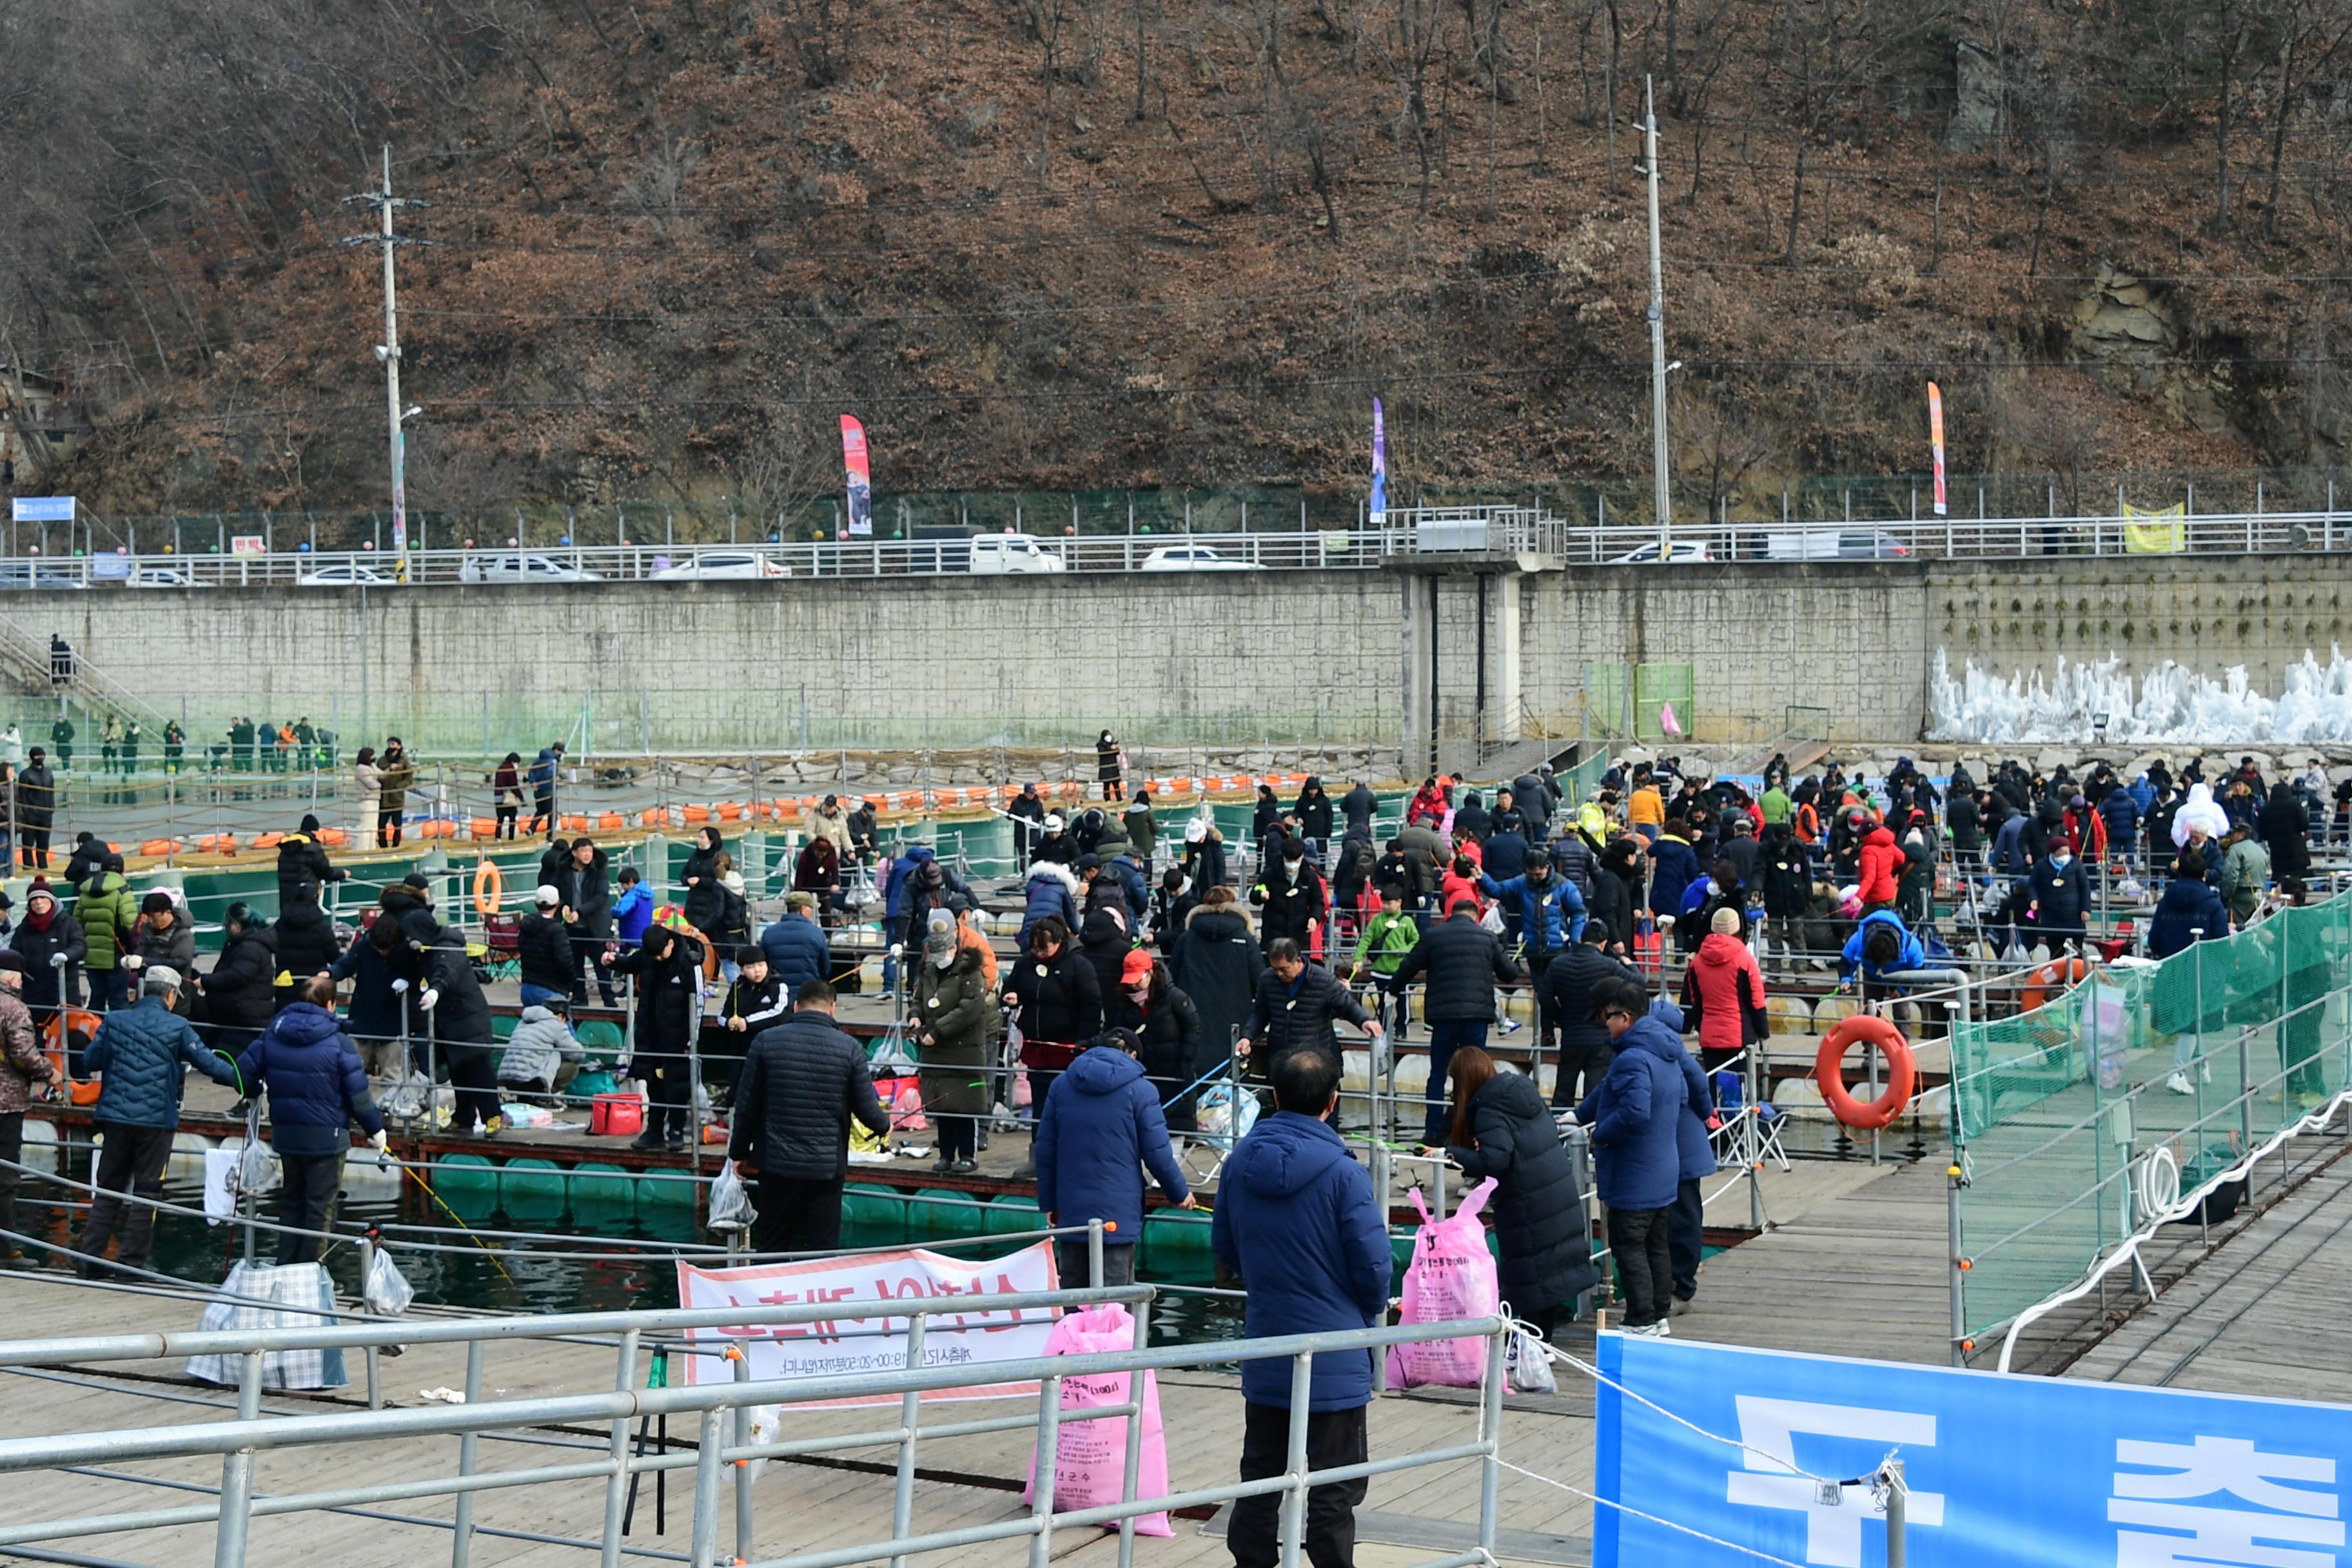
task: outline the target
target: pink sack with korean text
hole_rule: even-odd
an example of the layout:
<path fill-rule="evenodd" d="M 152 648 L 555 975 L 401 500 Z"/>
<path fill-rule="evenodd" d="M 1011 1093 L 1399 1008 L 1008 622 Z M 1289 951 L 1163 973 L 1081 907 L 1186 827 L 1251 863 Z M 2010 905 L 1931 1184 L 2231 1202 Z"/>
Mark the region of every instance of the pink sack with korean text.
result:
<path fill-rule="evenodd" d="M 1472 1187 L 1453 1216 L 1433 1221 L 1418 1186 L 1409 1195 L 1422 1219 L 1402 1289 L 1400 1321 L 1407 1324 L 1490 1316 L 1499 1310 L 1499 1286 L 1496 1261 L 1488 1250 L 1479 1215 L 1497 1184 L 1491 1177 Z M 1490 1338 L 1472 1337 L 1393 1345 L 1388 1350 L 1388 1383 L 1395 1388 L 1427 1384 L 1475 1387 L 1482 1384 Z"/>
<path fill-rule="evenodd" d="M 1053 1503 L 1058 1512 L 1121 1503 L 1128 1427 L 1126 1417 L 1072 1421 L 1069 1415 L 1094 1407 L 1127 1404 L 1130 1373 L 1108 1373 L 1088 1376 L 1066 1376 L 1062 1381 Z M 1100 1353 L 1135 1349 L 1135 1322 L 1126 1307 L 1112 1302 L 1067 1313 L 1057 1321 L 1045 1346 L 1048 1355 Z M 1143 1425 L 1135 1497 L 1165 1497 L 1169 1491 L 1167 1456 L 1155 1375 L 1148 1370 L 1143 1375 Z M 1137 1533 L 1170 1537 L 1173 1532 L 1166 1512 L 1137 1516 Z M 1033 1450 L 1023 1497 L 1028 1502 L 1034 1496 L 1035 1461 Z"/>

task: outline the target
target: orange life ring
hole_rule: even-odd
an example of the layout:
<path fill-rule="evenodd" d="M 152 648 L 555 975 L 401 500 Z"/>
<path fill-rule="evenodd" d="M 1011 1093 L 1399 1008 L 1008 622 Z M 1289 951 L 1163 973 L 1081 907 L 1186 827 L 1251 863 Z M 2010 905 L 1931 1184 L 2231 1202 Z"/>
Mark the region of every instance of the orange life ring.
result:
<path fill-rule="evenodd" d="M 2052 987 L 2063 992 L 2085 977 L 2089 967 L 2086 962 L 2076 955 L 2061 961 L 2054 960 L 2032 972 L 2021 995 L 2021 1012 L 2032 1012 L 2044 1005 Z"/>
<path fill-rule="evenodd" d="M 44 1048 L 58 1074 L 63 1102 L 76 1106 L 92 1105 L 99 1100 L 101 1087 L 99 1083 L 82 1079 L 72 1079 L 68 1077 L 68 1058 L 66 1037 L 68 1030 L 93 1039 L 103 1020 L 100 1014 L 81 1008 L 71 1008 L 52 1015 L 43 1028 Z"/>
<path fill-rule="evenodd" d="M 1823 1039 L 1817 1054 L 1815 1075 L 1824 1103 L 1840 1124 L 1859 1131 L 1877 1131 L 1893 1124 L 1912 1098 L 1916 1081 L 1916 1063 L 1906 1040 L 1890 1021 L 1872 1015 L 1857 1014 L 1840 1022 Z M 1879 1099 L 1865 1107 L 1853 1098 L 1843 1079 L 1843 1058 L 1847 1047 L 1858 1041 L 1876 1046 L 1888 1059 L 1888 1084 Z"/>
<path fill-rule="evenodd" d="M 473 887 L 473 899 L 477 911 L 485 916 L 497 914 L 501 907 L 503 893 L 503 874 L 495 861 L 486 858 L 478 862 Z"/>

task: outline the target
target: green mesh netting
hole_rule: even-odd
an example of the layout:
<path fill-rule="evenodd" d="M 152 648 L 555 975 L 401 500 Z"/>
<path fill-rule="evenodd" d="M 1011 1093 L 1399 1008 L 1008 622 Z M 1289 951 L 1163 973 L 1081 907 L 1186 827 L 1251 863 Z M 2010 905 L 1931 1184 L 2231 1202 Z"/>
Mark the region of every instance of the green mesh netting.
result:
<path fill-rule="evenodd" d="M 1968 1331 L 1980 1335 L 2074 1282 L 2143 1220 L 2130 1168 L 2135 1158 L 2168 1148 L 2186 1192 L 2346 1086 L 2352 1047 L 2346 994 L 2352 983 L 2352 893 L 2316 906 L 2285 910 L 2229 938 L 2205 941 L 2151 967 L 2105 968 L 2031 1012 L 1958 1026 L 1953 1036 L 1953 1115 L 1969 1176 L 1960 1200 Z M 2187 1095 L 2166 1087 L 2175 1071 L 2187 1082 Z"/>

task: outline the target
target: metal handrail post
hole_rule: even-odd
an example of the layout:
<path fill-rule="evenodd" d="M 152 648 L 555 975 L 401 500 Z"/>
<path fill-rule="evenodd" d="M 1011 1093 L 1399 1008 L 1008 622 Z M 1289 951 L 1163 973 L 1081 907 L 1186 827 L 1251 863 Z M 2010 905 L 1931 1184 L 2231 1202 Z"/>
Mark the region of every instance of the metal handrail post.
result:
<path fill-rule="evenodd" d="M 911 1533 L 914 1487 L 920 1415 L 920 1391 L 909 1390 L 902 1397 L 900 1418 L 900 1439 L 894 1490 L 892 1535 L 901 1540 Z M 919 1370 L 923 1363 L 923 1342 L 927 1318 L 914 1317 L 908 1320 L 908 1342 L 905 1364 L 909 1373 Z M 891 1558 L 891 1568 L 907 1568 L 907 1557 L 902 1554 Z"/>
<path fill-rule="evenodd" d="M 1486 1450 L 1480 1463 L 1481 1485 L 1478 1544 L 1489 1563 L 1494 1562 L 1499 1519 L 1499 1451 L 1505 1388 L 1505 1374 L 1511 1329 L 1507 1322 L 1497 1328 L 1489 1342 L 1481 1396 L 1480 1437 Z"/>
<path fill-rule="evenodd" d="M 1891 1457 L 1884 1464 L 1880 1478 L 1886 1493 L 1885 1508 L 1887 1536 L 1886 1568 L 1907 1568 L 1907 1500 L 1905 1460 Z"/>
<path fill-rule="evenodd" d="M 704 1411 L 699 1422 L 690 1563 L 693 1568 L 715 1568 L 719 1505 L 719 1475 L 726 1409 L 716 1405 Z"/>
<path fill-rule="evenodd" d="M 451 1568 L 467 1568 L 472 1531 L 473 1492 L 462 1490 L 456 1499 L 451 1561 Z M 478 1339 L 467 1342 L 463 1400 L 469 1409 L 479 1401 L 483 1342 Z M 469 1431 L 459 1436 L 458 1475 L 462 1479 L 474 1474 L 479 1438 L 477 1433 Z"/>
<path fill-rule="evenodd" d="M 1063 1379 L 1057 1374 L 1040 1379 L 1040 1385 L 1032 1514 L 1034 1532 L 1030 1545 L 1028 1568 L 1050 1568 L 1053 1531 L 1053 1507 L 1058 1457 L 1059 1406 Z"/>
<path fill-rule="evenodd" d="M 1105 1224 L 1098 1216 L 1088 1221 L 1087 1241 L 1088 1258 L 1088 1284 L 1090 1289 L 1100 1289 L 1105 1286 Z"/>
<path fill-rule="evenodd" d="M 215 1568 L 244 1568 L 255 1463 L 255 1450 L 244 1447 L 224 1457 L 215 1540 Z M 259 1413 L 264 1352 L 256 1351 L 244 1354 L 239 1375 L 237 1418 L 241 1421 L 255 1420 Z"/>
<path fill-rule="evenodd" d="M 1146 1380 L 1152 1376 L 1149 1372 L 1129 1372 L 1122 1402 L 1132 1409 L 1127 1420 L 1120 1500 L 1123 1504 L 1132 1504 L 1138 1499 Z M 1129 1514 L 1119 1521 L 1119 1542 L 1117 1568 L 1132 1568 L 1135 1539 L 1135 1517 Z M 1132 1348 L 1139 1352 L 1149 1349 L 1150 1298 L 1135 1304 Z"/>
<path fill-rule="evenodd" d="M 1948 1260 L 1949 1361 L 1953 1367 L 1965 1367 L 1968 1350 L 1965 1298 L 1965 1279 L 1967 1265 L 1963 1251 L 1960 1193 L 1964 1181 L 1964 1169 L 1958 1148 L 1948 1170 L 1948 1194 L 1947 1208 Z"/>
<path fill-rule="evenodd" d="M 378 1410 L 383 1408 L 380 1371 L 381 1347 L 370 1344 L 363 1351 L 368 1409 Z M 372 1277 L 377 1248 L 372 1231 L 361 1238 L 361 1274 L 362 1296 Z"/>
<path fill-rule="evenodd" d="M 607 1477 L 600 1553 L 600 1568 L 619 1568 L 624 1513 L 627 1499 L 629 1417 L 625 1415 L 613 1419 L 610 1428 L 611 1474 Z M 640 1331 L 634 1328 L 624 1331 L 620 1340 L 614 1382 L 615 1393 L 626 1394 L 634 1389 Z"/>
<path fill-rule="evenodd" d="M 1311 1395 L 1312 1353 L 1304 1352 L 1294 1357 L 1290 1391 L 1285 1488 L 1280 1507 L 1279 1535 L 1280 1568 L 1297 1568 L 1302 1542 L 1309 1467 L 1307 1447 Z"/>
<path fill-rule="evenodd" d="M 751 1460 L 740 1456 L 731 1461 L 735 1515 L 735 1556 L 737 1563 L 749 1563 L 755 1556 L 755 1531 Z M 735 1405 L 732 1414 L 733 1446 L 739 1449 L 751 1446 L 751 1406 L 746 1404 Z M 729 1347 L 736 1384 L 745 1384 L 751 1380 L 749 1359 L 740 1344 Z M 917 1320 L 909 1320 L 910 1335 L 916 1331 Z M 904 1527 L 894 1526 L 894 1533 L 905 1534 Z"/>

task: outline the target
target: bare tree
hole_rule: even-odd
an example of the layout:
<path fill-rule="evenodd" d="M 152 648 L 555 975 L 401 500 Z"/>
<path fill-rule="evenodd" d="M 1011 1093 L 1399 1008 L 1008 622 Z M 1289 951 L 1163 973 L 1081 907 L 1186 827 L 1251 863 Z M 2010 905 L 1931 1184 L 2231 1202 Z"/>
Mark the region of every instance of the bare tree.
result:
<path fill-rule="evenodd" d="M 1037 161 L 1038 189 L 1042 192 L 1048 188 L 1055 87 L 1062 65 L 1061 55 L 1064 31 L 1068 16 L 1068 0 L 1010 0 L 1017 26 L 1037 48 L 1041 101 Z"/>

